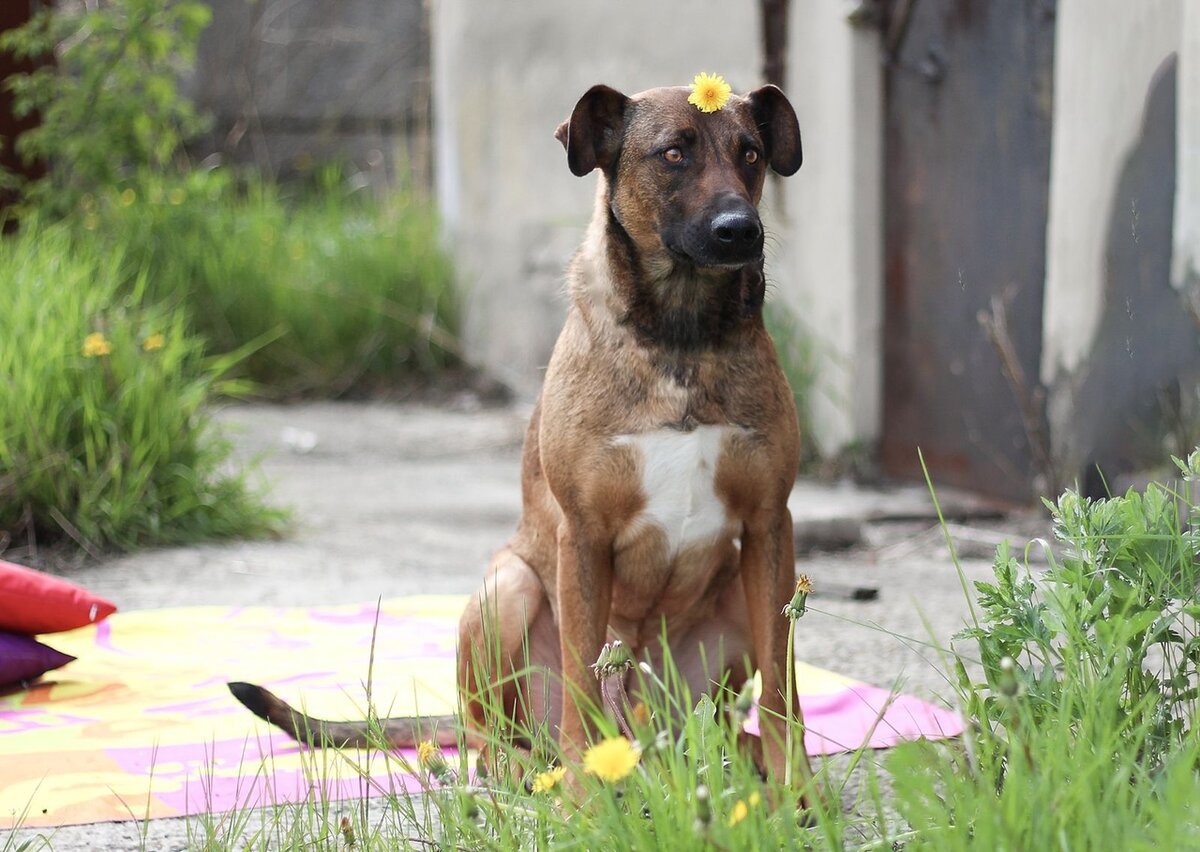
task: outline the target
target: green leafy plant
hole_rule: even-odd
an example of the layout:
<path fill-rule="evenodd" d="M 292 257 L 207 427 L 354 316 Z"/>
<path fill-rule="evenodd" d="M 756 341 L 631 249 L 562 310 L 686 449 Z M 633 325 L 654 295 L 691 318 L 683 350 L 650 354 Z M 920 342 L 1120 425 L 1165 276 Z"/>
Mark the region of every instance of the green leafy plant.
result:
<path fill-rule="evenodd" d="M 0 485 L 0 529 L 12 536 L 69 537 L 88 550 L 265 533 L 279 527 L 282 514 L 264 507 L 242 474 L 228 470 L 229 446 L 209 425 L 209 405 L 220 395 L 243 393 L 247 388 L 225 377 L 245 352 L 206 357 L 204 342 L 189 332 L 185 312 L 147 302 L 145 274 L 127 288 L 123 258 L 96 245 L 80 246 L 62 225 L 46 226 L 27 221 L 20 235 L 0 241 L 0 290 L 6 294 L 5 310 L 0 312 Z"/>
<path fill-rule="evenodd" d="M 981 707 L 988 722 L 1009 723 L 1007 703 L 994 699 L 999 684 L 1016 679 L 1026 696 L 1032 724 L 1042 724 L 1044 715 L 1056 713 L 1065 700 L 1103 681 L 1117 691 L 1116 711 L 1126 718 L 1128 730 L 1144 737 L 1142 758 L 1155 766 L 1179 742 L 1196 710 L 1200 649 L 1195 620 L 1200 613 L 1196 598 L 1200 575 L 1200 532 L 1181 523 L 1181 502 L 1196 510 L 1186 495 L 1178 495 L 1153 482 L 1141 493 L 1133 490 L 1120 497 L 1091 501 L 1070 490 L 1049 506 L 1053 519 L 1055 540 L 1064 553 L 1058 559 L 1051 550 L 1048 570 L 1039 579 L 1024 570 L 1005 545 L 996 555 L 995 583 L 977 583 L 985 623 L 962 632 L 961 636 L 977 640 L 991 697 Z M 1200 463 L 1200 452 L 1179 466 L 1185 471 Z"/>
<path fill-rule="evenodd" d="M 898 810 L 912 828 L 902 839 L 924 849 L 1194 848 L 1200 840 L 1200 823 L 1190 805 L 1200 794 L 1200 737 L 1195 722 L 1200 641 L 1197 637 L 1198 525 L 1200 512 L 1191 490 L 1200 477 L 1199 450 L 1184 461 L 1176 460 L 1186 487 L 1179 493 L 1158 483 L 1108 500 L 1090 501 L 1070 490 L 1049 506 L 1054 522 L 1054 547 L 1043 541 L 1050 565 L 1039 576 L 1014 558 L 1008 545 L 999 548 L 994 566 L 995 582 L 977 582 L 981 615 L 961 636 L 978 643 L 983 682 L 971 678 L 963 655 L 954 659 L 960 705 L 974 725 L 964 737 L 964 748 L 917 743 L 902 745 L 888 761 Z"/>
<path fill-rule="evenodd" d="M 84 192 L 115 184 L 139 168 L 164 168 L 172 163 L 184 141 L 204 127 L 191 102 L 178 92 L 179 76 L 194 62 L 197 40 L 212 16 L 207 4 L 194 0 L 100 0 L 84 4 L 46 4 L 23 26 L 0 35 L 0 49 L 20 57 L 45 61 L 36 71 L 12 75 L 3 83 L 12 93 L 16 115 L 38 114 L 39 124 L 18 137 L 16 151 L 25 160 L 49 163 L 48 175 L 24 188 L 28 204 L 58 214 L 70 209 Z"/>

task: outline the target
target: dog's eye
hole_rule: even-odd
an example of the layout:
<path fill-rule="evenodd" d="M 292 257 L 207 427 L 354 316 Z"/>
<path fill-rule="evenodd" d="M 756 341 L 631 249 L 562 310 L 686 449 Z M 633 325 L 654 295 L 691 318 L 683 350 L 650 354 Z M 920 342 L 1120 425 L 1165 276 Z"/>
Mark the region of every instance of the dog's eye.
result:
<path fill-rule="evenodd" d="M 750 149 L 745 152 L 744 158 L 747 165 L 753 165 L 759 160 L 759 155 L 757 151 L 753 149 Z"/>
<path fill-rule="evenodd" d="M 673 147 L 664 151 L 661 155 L 666 162 L 673 164 L 677 164 L 683 161 L 684 156 L 682 150 L 677 147 Z"/>

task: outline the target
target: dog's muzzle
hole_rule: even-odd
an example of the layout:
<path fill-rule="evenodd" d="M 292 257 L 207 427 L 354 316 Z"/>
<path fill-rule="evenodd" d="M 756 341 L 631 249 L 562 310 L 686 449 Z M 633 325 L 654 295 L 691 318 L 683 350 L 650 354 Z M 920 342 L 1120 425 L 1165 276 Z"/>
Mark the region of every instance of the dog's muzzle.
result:
<path fill-rule="evenodd" d="M 713 212 L 698 216 L 688 223 L 677 241 L 668 240 L 674 251 L 685 256 L 694 264 L 701 267 L 738 267 L 759 259 L 763 251 L 763 228 L 756 209 L 740 201 L 738 203 L 725 205 Z"/>

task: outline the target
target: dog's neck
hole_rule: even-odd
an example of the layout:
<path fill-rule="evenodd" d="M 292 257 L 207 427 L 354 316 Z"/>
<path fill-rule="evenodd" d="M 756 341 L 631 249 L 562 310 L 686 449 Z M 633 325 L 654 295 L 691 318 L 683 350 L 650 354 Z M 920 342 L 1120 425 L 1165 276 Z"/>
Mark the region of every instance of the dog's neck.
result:
<path fill-rule="evenodd" d="M 760 320 L 765 286 L 761 259 L 743 267 L 725 270 L 701 269 L 660 253 L 652 257 L 644 254 L 613 213 L 603 186 L 586 237 L 576 261 L 580 270 L 572 297 L 595 332 L 604 327 L 622 337 L 631 336 L 638 346 L 658 352 L 672 360 L 718 350 L 726 346 L 746 323 Z"/>

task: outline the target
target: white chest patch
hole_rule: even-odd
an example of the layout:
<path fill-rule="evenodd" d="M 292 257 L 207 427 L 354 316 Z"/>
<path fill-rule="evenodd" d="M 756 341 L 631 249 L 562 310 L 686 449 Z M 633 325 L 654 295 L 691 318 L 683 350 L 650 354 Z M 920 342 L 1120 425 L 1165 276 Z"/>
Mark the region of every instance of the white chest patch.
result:
<path fill-rule="evenodd" d="M 689 546 L 714 540 L 731 525 L 726 508 L 715 492 L 714 479 L 721 447 L 725 437 L 738 431 L 734 426 L 699 426 L 690 432 L 665 429 L 656 432 L 621 436 L 615 439 L 617 446 L 633 446 L 640 453 L 641 483 L 647 502 L 644 509 L 618 539 L 618 546 L 634 537 L 650 525 L 660 528 L 667 535 L 669 555 L 673 556 Z"/>

